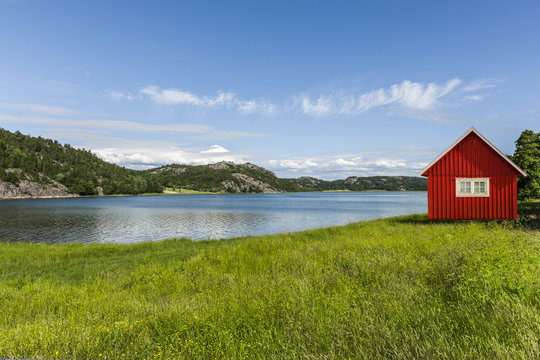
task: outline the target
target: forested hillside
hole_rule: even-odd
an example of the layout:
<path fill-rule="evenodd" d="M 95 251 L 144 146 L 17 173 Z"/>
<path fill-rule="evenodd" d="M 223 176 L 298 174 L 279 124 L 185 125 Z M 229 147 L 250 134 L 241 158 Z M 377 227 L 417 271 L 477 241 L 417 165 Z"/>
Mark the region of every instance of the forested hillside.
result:
<path fill-rule="evenodd" d="M 72 194 L 89 195 L 160 193 L 166 188 L 228 193 L 267 193 L 334 190 L 366 191 L 371 190 L 402 191 L 411 191 L 426 190 L 427 182 L 425 178 L 380 176 L 372 177 L 350 177 L 344 180 L 326 181 L 310 177 L 303 177 L 296 179 L 280 179 L 271 171 L 250 163 L 238 164 L 227 162 L 199 166 L 174 164 L 143 171 L 131 170 L 105 161 L 87 150 L 75 148 L 67 144 L 63 145 L 53 140 L 29 136 L 0 129 L 0 181 L 8 182 L 22 189 L 21 181 L 27 190 L 29 183 L 56 188 L 61 188 Z"/>
<path fill-rule="evenodd" d="M 57 183 L 64 185 L 71 193 L 83 195 L 96 195 L 101 192 L 105 194 L 138 194 L 146 192 L 162 192 L 162 187 L 153 176 L 118 166 L 104 161 L 89 151 L 74 148 L 67 144 L 62 145 L 56 141 L 39 137 L 26 136 L 18 132 L 13 133 L 0 128 L 0 179 L 16 185 L 25 180 L 53 186 Z"/>
<path fill-rule="evenodd" d="M 303 191 L 294 182 L 287 179 L 280 179 L 272 172 L 256 165 L 248 163 L 242 164 L 238 164 L 223 161 L 215 164 L 194 166 L 190 165 L 177 165 L 179 164 L 168 165 L 146 171 L 147 173 L 159 176 L 159 179 L 163 185 L 169 187 L 203 191 L 235 193 L 257 193 L 288 192 Z"/>
<path fill-rule="evenodd" d="M 358 191 L 427 191 L 427 181 L 425 178 L 406 176 L 380 176 L 360 177 L 352 176 L 344 180 L 326 181 L 310 177 L 301 177 L 297 179 L 287 179 L 299 191 L 335 191 L 339 190 Z"/>

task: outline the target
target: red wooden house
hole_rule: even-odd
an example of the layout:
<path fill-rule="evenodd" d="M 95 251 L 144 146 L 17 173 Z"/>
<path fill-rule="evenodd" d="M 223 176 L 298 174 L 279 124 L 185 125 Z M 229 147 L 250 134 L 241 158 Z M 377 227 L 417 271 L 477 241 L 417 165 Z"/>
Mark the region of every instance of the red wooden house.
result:
<path fill-rule="evenodd" d="M 517 176 L 526 176 L 525 172 L 515 164 L 475 129 L 471 128 L 422 170 L 418 175 L 428 177 L 428 216 L 429 220 L 444 219 L 517 219 Z"/>

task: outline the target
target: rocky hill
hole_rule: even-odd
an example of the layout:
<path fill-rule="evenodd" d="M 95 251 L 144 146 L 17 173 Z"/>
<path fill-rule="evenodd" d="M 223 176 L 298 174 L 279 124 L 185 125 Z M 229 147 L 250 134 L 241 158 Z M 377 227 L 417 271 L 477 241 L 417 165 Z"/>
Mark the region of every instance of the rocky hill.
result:
<path fill-rule="evenodd" d="M 223 161 L 215 164 L 197 166 L 172 164 L 145 171 L 145 173 L 151 174 L 159 177 L 160 182 L 165 186 L 169 187 L 203 191 L 233 193 L 273 193 L 299 191 L 299 188 L 289 181 L 285 179 L 277 178 L 274 173 L 261 167 L 250 163 L 238 164 Z"/>
<path fill-rule="evenodd" d="M 251 163 L 239 164 L 227 162 L 199 166 L 174 164 L 143 171 L 132 170 L 106 162 L 89 151 L 60 144 L 56 141 L 39 137 L 33 137 L 0 129 L 0 198 L 61 197 L 85 195 L 160 193 L 166 187 L 210 192 L 233 193 L 268 193 L 337 190 L 364 191 L 369 190 L 403 191 L 426 190 L 428 184 L 424 178 L 379 176 L 373 177 L 350 177 L 344 180 L 327 181 L 310 177 L 301 177 L 297 179 L 288 179 L 278 178 L 273 172 Z"/>

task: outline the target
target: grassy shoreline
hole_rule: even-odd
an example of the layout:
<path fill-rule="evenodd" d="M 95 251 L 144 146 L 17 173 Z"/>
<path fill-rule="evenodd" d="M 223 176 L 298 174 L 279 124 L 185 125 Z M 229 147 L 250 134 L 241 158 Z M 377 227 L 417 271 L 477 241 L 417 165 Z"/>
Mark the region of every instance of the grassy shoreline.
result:
<path fill-rule="evenodd" d="M 266 193 L 235 193 L 213 192 L 209 192 L 186 189 L 179 189 L 175 191 L 170 190 L 170 191 L 165 190 L 163 193 L 153 193 L 131 194 L 121 194 L 105 195 L 101 196 L 97 195 L 85 196 L 80 197 L 113 197 L 136 196 L 147 196 L 170 195 L 192 195 L 196 194 L 209 195 L 263 195 Z M 330 190 L 312 191 L 290 192 L 284 192 L 279 194 L 315 193 L 343 193 L 341 192 L 351 193 L 394 192 L 404 193 L 417 192 L 422 192 L 427 193 L 427 191 L 408 190 L 404 191 L 371 190 L 366 190 L 360 191 L 350 190 L 344 189 L 346 190 Z"/>
<path fill-rule="evenodd" d="M 413 215 L 293 233 L 215 241 L 195 242 L 185 239 L 128 245 L 47 245 L 16 243 L 0 243 L 0 358 L 108 359 L 193 358 L 370 358 L 441 358 L 480 359 L 503 358 L 538 358 L 540 351 L 537 340 L 540 330 L 538 262 L 540 231 L 516 227 L 516 222 L 481 222 L 429 223 L 424 215 Z"/>
<path fill-rule="evenodd" d="M 179 189 L 175 191 L 165 191 L 162 193 L 152 193 L 130 194 L 120 194 L 98 195 L 65 196 L 45 197 L 0 198 L 0 201 L 5 200 L 23 200 L 46 199 L 54 199 L 87 198 L 110 197 L 123 197 L 146 196 L 184 195 L 264 195 L 264 193 L 235 193 L 213 192 L 209 192 L 186 189 Z M 279 193 L 283 194 L 312 193 L 331 193 L 335 192 L 339 193 L 343 192 L 352 193 L 387 192 L 401 192 L 405 193 L 412 192 L 428 192 L 426 191 L 418 191 L 414 190 L 400 191 L 374 190 L 357 191 L 349 190 L 324 190 L 320 191 L 289 192 Z"/>

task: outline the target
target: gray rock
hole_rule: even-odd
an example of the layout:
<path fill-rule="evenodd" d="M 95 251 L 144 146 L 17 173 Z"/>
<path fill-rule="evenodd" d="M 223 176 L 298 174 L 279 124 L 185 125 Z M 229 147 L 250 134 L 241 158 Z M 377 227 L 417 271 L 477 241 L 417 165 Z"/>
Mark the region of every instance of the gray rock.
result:
<path fill-rule="evenodd" d="M 209 164 L 208 166 L 213 169 L 219 170 L 228 169 L 235 166 L 234 162 L 226 161 L 222 161 L 214 164 Z"/>
<path fill-rule="evenodd" d="M 78 197 L 78 195 L 69 193 L 68 189 L 63 185 L 53 180 L 51 184 L 42 184 L 27 180 L 22 180 L 18 186 L 16 186 L 11 183 L 3 181 L 0 181 L 0 199 L 13 199 L 36 198 L 55 198 Z"/>
<path fill-rule="evenodd" d="M 232 176 L 241 181 L 242 184 L 239 187 L 235 182 L 228 180 L 222 182 L 223 187 L 233 192 L 252 192 L 256 189 L 263 193 L 280 193 L 282 192 L 273 188 L 268 184 L 253 178 L 244 174 L 237 173 L 233 173 Z"/>

